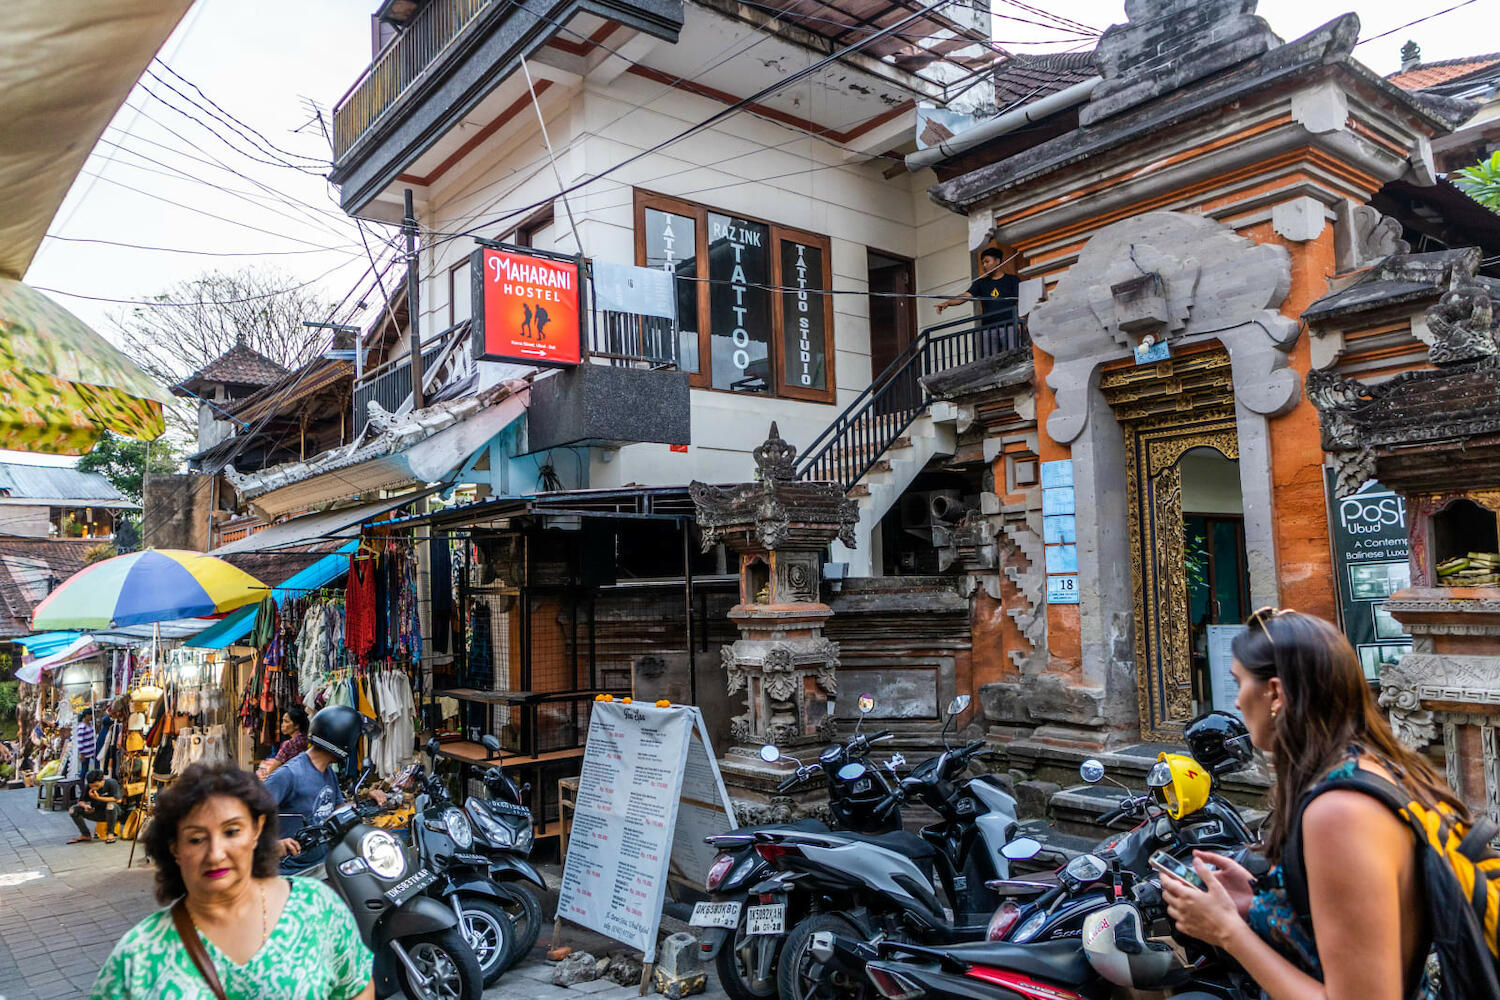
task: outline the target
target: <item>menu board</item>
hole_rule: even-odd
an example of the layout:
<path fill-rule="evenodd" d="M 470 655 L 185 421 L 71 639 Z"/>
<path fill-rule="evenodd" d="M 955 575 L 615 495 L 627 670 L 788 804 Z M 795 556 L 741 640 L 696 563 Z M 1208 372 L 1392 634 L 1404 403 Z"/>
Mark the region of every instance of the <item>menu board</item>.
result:
<path fill-rule="evenodd" d="M 689 841 L 729 829 L 733 824 L 727 796 L 703 734 L 701 715 L 695 707 L 661 707 L 600 701 L 593 708 L 559 895 L 557 917 L 593 929 L 642 952 L 645 962 L 652 962 L 669 868 L 695 869 L 701 854 Z M 709 864 L 704 863 L 695 878 L 700 884 Z"/>
<path fill-rule="evenodd" d="M 701 714 L 695 707 L 692 711 L 695 719 L 682 778 L 674 840 L 671 854 L 670 877 L 700 890 L 719 849 L 706 843 L 705 838 L 737 827 L 732 806 L 711 750 Z"/>

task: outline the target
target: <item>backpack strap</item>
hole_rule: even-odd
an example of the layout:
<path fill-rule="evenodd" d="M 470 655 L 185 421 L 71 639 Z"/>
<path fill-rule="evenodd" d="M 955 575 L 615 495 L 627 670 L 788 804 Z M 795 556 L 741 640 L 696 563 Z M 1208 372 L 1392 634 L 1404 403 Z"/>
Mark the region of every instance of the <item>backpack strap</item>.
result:
<path fill-rule="evenodd" d="M 1301 827 L 1305 810 L 1316 797 L 1329 791 L 1342 790 L 1358 791 L 1378 800 L 1406 823 L 1412 822 L 1404 811 L 1411 800 L 1410 795 L 1389 780 L 1358 767 L 1352 774 L 1327 779 L 1313 786 L 1299 802 L 1282 849 L 1280 864 L 1283 885 L 1293 909 L 1310 925 L 1311 913 L 1303 850 Z"/>

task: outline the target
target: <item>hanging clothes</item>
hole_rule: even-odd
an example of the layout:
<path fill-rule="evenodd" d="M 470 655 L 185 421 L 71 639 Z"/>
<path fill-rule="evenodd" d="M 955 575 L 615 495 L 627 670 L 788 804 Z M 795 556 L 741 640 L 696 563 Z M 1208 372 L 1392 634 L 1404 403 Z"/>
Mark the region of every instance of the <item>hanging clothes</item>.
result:
<path fill-rule="evenodd" d="M 250 645 L 263 650 L 272 640 L 275 635 L 278 610 L 274 597 L 268 593 L 258 605 L 249 640 Z"/>
<path fill-rule="evenodd" d="M 430 571 L 431 593 L 432 648 L 435 653 L 447 653 L 449 649 L 450 631 L 454 591 L 449 585 L 452 574 L 451 544 L 445 536 L 433 537 L 430 543 L 431 567 Z"/>
<path fill-rule="evenodd" d="M 346 591 L 345 636 L 347 647 L 362 666 L 367 662 L 376 644 L 378 608 L 376 580 L 379 574 L 375 557 L 360 558 L 356 552 L 351 559 Z"/>

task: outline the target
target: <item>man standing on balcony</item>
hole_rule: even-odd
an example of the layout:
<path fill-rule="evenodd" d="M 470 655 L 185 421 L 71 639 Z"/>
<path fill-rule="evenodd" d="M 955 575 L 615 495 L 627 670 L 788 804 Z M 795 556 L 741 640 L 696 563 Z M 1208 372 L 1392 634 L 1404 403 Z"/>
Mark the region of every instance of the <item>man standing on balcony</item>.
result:
<path fill-rule="evenodd" d="M 940 316 L 945 309 L 978 300 L 981 305 L 981 328 L 976 342 L 979 356 L 988 356 L 1003 350 L 1020 347 L 1015 315 L 1019 285 L 1018 278 L 1013 274 L 1000 274 L 1004 259 L 998 247 L 988 246 L 980 254 L 980 276 L 973 281 L 965 293 L 938 304 L 937 311 Z"/>

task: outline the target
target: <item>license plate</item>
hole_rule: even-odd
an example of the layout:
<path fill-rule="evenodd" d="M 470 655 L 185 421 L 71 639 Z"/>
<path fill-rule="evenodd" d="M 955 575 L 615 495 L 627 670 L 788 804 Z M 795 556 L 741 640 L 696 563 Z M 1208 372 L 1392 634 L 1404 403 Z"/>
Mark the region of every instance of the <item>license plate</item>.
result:
<path fill-rule="evenodd" d="M 703 927 L 734 928 L 737 924 L 742 904 L 736 900 L 730 902 L 699 902 L 695 904 L 689 923 L 693 926 Z"/>
<path fill-rule="evenodd" d="M 399 904 L 413 897 L 436 881 L 437 876 L 425 869 L 420 869 L 414 873 L 384 892 L 385 896 L 393 902 Z"/>
<path fill-rule="evenodd" d="M 783 903 L 749 906 L 746 911 L 745 930 L 746 936 L 771 935 L 783 934 L 784 929 L 784 920 L 786 905 Z"/>

